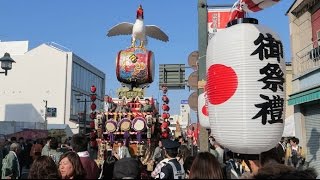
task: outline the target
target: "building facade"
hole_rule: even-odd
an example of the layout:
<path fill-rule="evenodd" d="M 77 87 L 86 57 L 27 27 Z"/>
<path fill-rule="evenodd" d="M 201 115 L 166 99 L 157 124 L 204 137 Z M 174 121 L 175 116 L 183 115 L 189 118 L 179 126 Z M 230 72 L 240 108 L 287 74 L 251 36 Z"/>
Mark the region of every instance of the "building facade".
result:
<path fill-rule="evenodd" d="M 59 127 L 56 125 L 66 126 L 71 129 L 73 133 L 79 133 L 79 120 L 84 119 L 78 115 L 84 112 L 84 100 L 88 101 L 86 109 L 87 119 L 89 126 L 90 102 L 90 86 L 94 84 L 97 88 L 97 109 L 103 108 L 103 100 L 105 89 L 105 74 L 101 71 L 88 63 L 72 52 L 63 47 L 53 43 L 48 43 L 42 44 L 30 50 L 28 48 L 28 41 L 14 41 L 10 42 L 0 42 L 0 55 L 6 52 L 10 53 L 11 57 L 16 61 L 7 76 L 0 77 L 0 121 L 24 122 L 33 123 L 44 123 L 46 128 L 50 129 L 50 126 Z M 79 101 L 76 94 L 81 96 Z"/>
<path fill-rule="evenodd" d="M 292 57 L 293 77 L 292 84 L 293 82 L 292 93 L 289 97 L 288 104 L 294 107 L 295 134 L 300 140 L 300 145 L 306 149 L 306 164 L 310 167 L 314 167 L 320 174 L 320 103 L 320 24 L 320 2 L 317 0 L 295 0 L 291 7 L 289 9 L 287 13 L 289 20 Z"/>
<path fill-rule="evenodd" d="M 285 137 L 291 137 L 295 136 L 295 132 L 294 113 L 294 108 L 291 104 L 289 107 L 288 102 L 288 101 L 286 101 L 285 116 L 285 124 L 284 131 L 282 136 Z M 293 78 L 292 66 L 291 62 L 286 62 L 286 79 L 285 77 L 286 83 L 286 99 L 288 100 L 290 95 L 292 94 L 292 76 Z"/>

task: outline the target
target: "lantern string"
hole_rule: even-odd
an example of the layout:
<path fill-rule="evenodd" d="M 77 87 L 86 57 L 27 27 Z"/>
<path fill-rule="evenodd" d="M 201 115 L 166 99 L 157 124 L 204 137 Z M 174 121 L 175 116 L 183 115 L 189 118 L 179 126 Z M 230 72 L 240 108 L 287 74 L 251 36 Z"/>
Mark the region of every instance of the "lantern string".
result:
<path fill-rule="evenodd" d="M 266 8 L 271 6 L 279 2 L 281 0 L 262 0 L 258 2 L 254 2 L 253 0 L 237 0 L 234 4 L 231 9 L 231 12 L 229 17 L 229 21 L 231 21 L 237 19 L 246 17 L 247 13 L 256 12 L 263 10 Z"/>

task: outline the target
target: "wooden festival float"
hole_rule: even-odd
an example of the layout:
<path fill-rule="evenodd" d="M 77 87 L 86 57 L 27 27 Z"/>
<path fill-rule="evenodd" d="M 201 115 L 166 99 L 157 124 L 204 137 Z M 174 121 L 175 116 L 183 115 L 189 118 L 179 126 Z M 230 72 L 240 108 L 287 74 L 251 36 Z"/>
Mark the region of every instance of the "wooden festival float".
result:
<path fill-rule="evenodd" d="M 167 114 L 164 118 L 158 115 L 159 109 L 157 101 L 150 97 L 144 97 L 144 90 L 153 82 L 154 78 L 155 61 L 154 53 L 146 48 L 147 36 L 159 40 L 167 42 L 169 37 L 158 27 L 154 25 L 149 26 L 143 24 L 144 16 L 141 4 L 137 11 L 135 24 L 124 22 L 120 23 L 113 27 L 108 31 L 107 36 L 126 35 L 132 34 L 131 46 L 118 52 L 116 56 L 116 73 L 117 79 L 123 87 L 118 89 L 117 94 L 119 96 L 114 98 L 108 97 L 106 101 L 109 106 L 108 111 L 101 113 L 97 113 L 92 126 L 94 130 L 92 134 L 92 145 L 98 147 L 98 155 L 97 162 L 101 163 L 106 157 L 110 155 L 108 152 L 117 150 L 118 142 L 123 141 L 126 146 L 128 146 L 131 156 L 142 156 L 150 152 L 150 143 L 158 139 L 162 136 L 161 123 L 160 119 L 167 121 L 170 116 L 167 112 L 170 108 L 166 103 L 162 107 Z M 139 46 L 136 46 L 136 40 L 140 41 Z M 169 100 L 166 96 L 164 101 L 168 102 Z M 150 104 L 145 103 L 149 100 Z M 168 131 L 166 129 L 162 131 Z"/>

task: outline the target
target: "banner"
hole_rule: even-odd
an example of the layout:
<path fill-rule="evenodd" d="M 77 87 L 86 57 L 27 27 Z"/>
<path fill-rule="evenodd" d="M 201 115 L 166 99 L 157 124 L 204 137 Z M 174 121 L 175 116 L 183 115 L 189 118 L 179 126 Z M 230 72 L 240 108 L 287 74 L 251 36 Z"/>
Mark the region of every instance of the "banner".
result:
<path fill-rule="evenodd" d="M 210 39 L 214 36 L 216 32 L 222 29 L 226 28 L 226 26 L 229 21 L 231 13 L 231 6 L 230 8 L 216 9 L 208 9 L 208 39 Z"/>

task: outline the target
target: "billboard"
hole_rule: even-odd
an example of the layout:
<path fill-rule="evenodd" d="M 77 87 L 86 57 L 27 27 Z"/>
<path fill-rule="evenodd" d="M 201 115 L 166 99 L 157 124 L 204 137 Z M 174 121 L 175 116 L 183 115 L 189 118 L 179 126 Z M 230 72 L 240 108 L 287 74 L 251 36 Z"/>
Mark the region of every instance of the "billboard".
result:
<path fill-rule="evenodd" d="M 214 8 L 216 9 L 208 9 L 208 30 L 208 40 L 212 38 L 215 34 L 218 31 L 225 28 L 230 19 L 230 15 L 232 14 L 231 9 L 232 8 L 224 8 L 218 9 Z"/>

